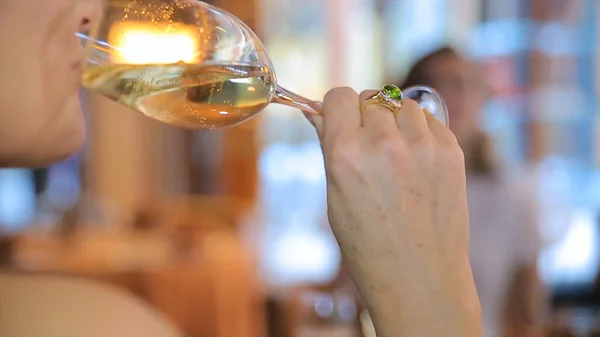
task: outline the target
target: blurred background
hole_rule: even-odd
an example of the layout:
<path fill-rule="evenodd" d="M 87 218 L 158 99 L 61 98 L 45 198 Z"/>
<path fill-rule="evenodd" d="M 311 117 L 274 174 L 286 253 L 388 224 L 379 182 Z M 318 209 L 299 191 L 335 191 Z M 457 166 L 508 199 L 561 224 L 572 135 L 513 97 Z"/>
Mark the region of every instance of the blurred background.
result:
<path fill-rule="evenodd" d="M 254 29 L 263 40 L 273 60 L 281 86 L 318 100 L 333 86 L 350 86 L 358 91 L 380 87 L 384 83 L 402 84 L 416 61 L 435 51 L 423 70 L 411 73 L 449 99 L 450 116 L 472 167 L 469 186 L 472 226 L 472 260 L 489 336 L 599 336 L 600 323 L 600 1 L 594 0 L 216 0 L 208 2 L 234 13 Z M 88 145 L 79 155 L 44 169 L 0 169 L 0 265 L 21 271 L 62 273 L 95 279 L 126 289 L 158 309 L 189 337 L 295 336 L 373 337 L 368 317 L 345 272 L 338 248 L 327 223 L 323 161 L 316 135 L 298 110 L 273 105 L 248 123 L 223 131 L 188 131 L 162 125 L 101 98 L 81 92 L 89 130 Z"/>

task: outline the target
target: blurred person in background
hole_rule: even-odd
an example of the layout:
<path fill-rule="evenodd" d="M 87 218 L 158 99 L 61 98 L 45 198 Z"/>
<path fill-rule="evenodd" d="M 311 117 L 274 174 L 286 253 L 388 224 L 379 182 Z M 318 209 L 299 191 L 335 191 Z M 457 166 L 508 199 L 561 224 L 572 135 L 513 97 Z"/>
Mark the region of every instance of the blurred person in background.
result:
<path fill-rule="evenodd" d="M 482 77 L 482 72 L 478 65 L 468 60 L 451 47 L 443 47 L 419 59 L 409 71 L 401 88 L 417 85 L 427 85 L 437 90 L 447 104 L 450 118 L 450 129 L 454 132 L 465 155 L 467 175 L 467 192 L 471 225 L 471 264 L 482 307 L 486 337 L 515 336 L 520 337 L 539 336 L 542 332 L 542 326 L 548 302 L 537 272 L 537 258 L 541 248 L 541 238 L 537 228 L 535 198 L 532 193 L 502 171 L 496 159 L 490 137 L 481 130 L 479 116 L 488 96 L 486 83 Z"/>

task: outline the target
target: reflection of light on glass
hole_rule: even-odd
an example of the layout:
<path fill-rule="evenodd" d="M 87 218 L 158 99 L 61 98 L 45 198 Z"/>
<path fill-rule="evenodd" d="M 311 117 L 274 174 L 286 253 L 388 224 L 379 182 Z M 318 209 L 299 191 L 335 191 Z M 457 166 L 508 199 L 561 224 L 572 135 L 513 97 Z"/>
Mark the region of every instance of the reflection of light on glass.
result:
<path fill-rule="evenodd" d="M 229 81 L 234 83 L 238 83 L 247 84 L 252 83 L 252 79 L 246 78 L 233 78 L 235 79 L 230 79 Z"/>
<path fill-rule="evenodd" d="M 420 105 L 422 109 L 427 111 L 431 114 L 436 114 L 437 112 L 437 106 L 433 100 L 428 100 L 433 96 L 428 94 L 424 96 L 423 99 L 425 99 Z"/>
<path fill-rule="evenodd" d="M 154 25 L 135 22 L 120 22 L 113 26 L 109 38 L 109 42 L 119 50 L 118 54 L 113 55 L 113 61 L 118 63 L 137 64 L 167 64 L 180 62 L 193 63 L 197 60 L 198 42 L 197 29 L 185 26 L 175 26 L 173 25 L 168 28 Z"/>
<path fill-rule="evenodd" d="M 7 226 L 1 229 L 10 231 L 15 230 L 31 221 L 35 214 L 36 203 L 35 196 L 35 189 L 32 175 L 30 171 L 19 169 L 6 169 L 0 171 L 0 225 Z"/>

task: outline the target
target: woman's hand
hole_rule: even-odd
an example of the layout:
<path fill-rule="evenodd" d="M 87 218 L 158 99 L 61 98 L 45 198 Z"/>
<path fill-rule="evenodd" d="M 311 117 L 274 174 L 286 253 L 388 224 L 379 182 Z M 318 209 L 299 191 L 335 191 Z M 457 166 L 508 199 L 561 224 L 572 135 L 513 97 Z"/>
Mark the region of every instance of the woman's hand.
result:
<path fill-rule="evenodd" d="M 364 92 L 359 96 L 353 89 L 339 88 L 329 92 L 324 99 L 322 116 L 308 117 L 316 128 L 321 140 L 327 174 L 328 210 L 330 222 L 350 272 L 373 317 L 379 337 L 413 336 L 424 337 L 432 336 L 457 337 L 481 336 L 481 314 L 469 263 L 469 222 L 466 197 L 465 171 L 463 154 L 453 134 L 443 124 L 426 114 L 415 101 L 405 100 L 396 118 L 390 110 L 377 104 L 368 105 L 362 113 L 360 108 L 363 102 L 377 92 Z"/>

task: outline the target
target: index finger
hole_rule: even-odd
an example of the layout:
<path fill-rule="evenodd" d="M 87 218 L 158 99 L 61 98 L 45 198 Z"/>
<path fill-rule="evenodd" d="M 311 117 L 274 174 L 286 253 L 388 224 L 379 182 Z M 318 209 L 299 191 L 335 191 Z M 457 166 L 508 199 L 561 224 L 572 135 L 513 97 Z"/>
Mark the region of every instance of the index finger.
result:
<path fill-rule="evenodd" d="M 352 88 L 336 88 L 329 91 L 326 95 L 324 99 L 322 112 L 323 116 L 323 135 L 324 139 L 352 134 L 361 127 L 361 116 L 359 99 L 359 95 Z"/>

